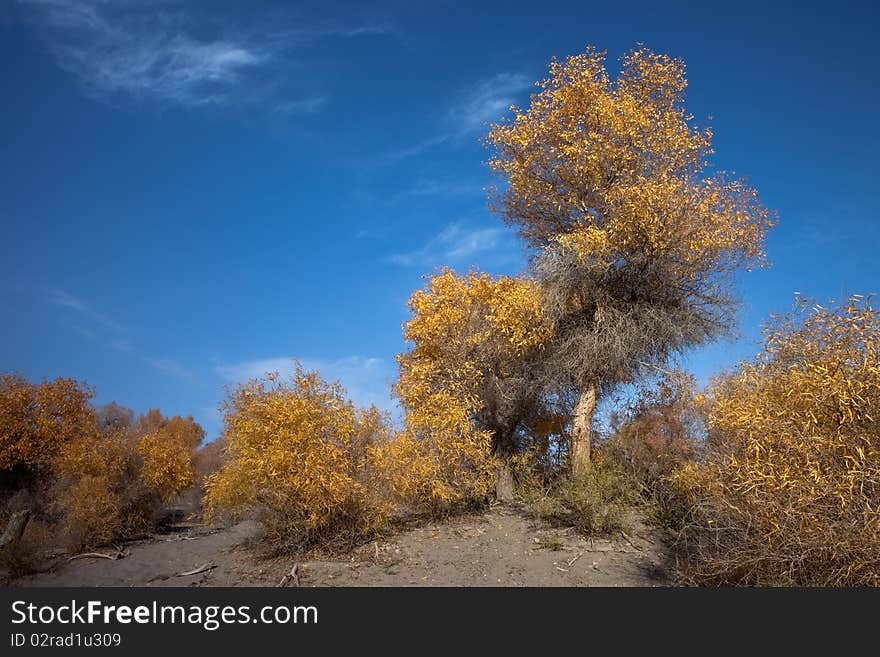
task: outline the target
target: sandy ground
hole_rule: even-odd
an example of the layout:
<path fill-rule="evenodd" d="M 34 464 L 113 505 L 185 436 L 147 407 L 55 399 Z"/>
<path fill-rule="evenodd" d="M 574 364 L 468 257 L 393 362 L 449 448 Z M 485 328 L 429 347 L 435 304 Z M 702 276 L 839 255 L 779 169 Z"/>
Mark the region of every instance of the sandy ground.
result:
<path fill-rule="evenodd" d="M 99 558 L 70 561 L 60 556 L 46 571 L 9 582 L 10 586 L 276 586 L 296 563 L 300 586 L 661 586 L 673 584 L 670 551 L 662 533 L 645 525 L 635 516 L 631 522 L 631 531 L 612 540 L 583 538 L 570 530 L 554 529 L 533 521 L 517 508 L 497 506 L 482 514 L 461 517 L 408 530 L 389 539 L 365 545 L 343 559 L 261 559 L 247 544 L 257 531 L 255 523 L 245 522 L 226 528 L 213 528 L 200 525 L 178 526 L 173 533 L 124 544 L 125 556 L 114 561 Z M 194 575 L 180 575 L 208 565 L 209 569 Z"/>

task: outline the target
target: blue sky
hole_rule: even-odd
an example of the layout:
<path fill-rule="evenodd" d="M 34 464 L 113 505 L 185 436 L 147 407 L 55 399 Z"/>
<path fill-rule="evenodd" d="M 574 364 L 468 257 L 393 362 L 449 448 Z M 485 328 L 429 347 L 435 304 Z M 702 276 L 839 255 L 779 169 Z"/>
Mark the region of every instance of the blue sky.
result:
<path fill-rule="evenodd" d="M 0 371 L 19 371 L 33 380 L 71 375 L 96 387 L 98 403 L 114 400 L 140 411 L 159 406 L 166 414 L 193 414 L 214 438 L 222 427 L 217 409 L 226 384 L 285 366 L 293 356 L 346 385 L 355 401 L 391 408 L 388 385 L 395 375 L 394 355 L 406 348 L 401 336 L 407 297 L 439 265 L 513 274 L 525 263 L 515 235 L 485 209 L 486 153 L 477 141 L 487 120 L 498 120 L 512 101 L 522 105 L 551 57 L 579 53 L 590 43 L 608 51 L 611 62 L 638 43 L 686 59 L 689 77 L 688 109 L 715 130 L 716 166 L 746 176 L 781 218 L 767 245 L 773 268 L 743 277 L 742 338 L 691 354 L 686 361 L 701 378 L 754 353 L 759 324 L 770 312 L 788 309 L 795 290 L 819 299 L 880 291 L 878 171 L 878 17 L 870 3 L 630 3 L 615 9 L 611 3 L 298 2 L 15 0 L 0 5 L 2 100 L 0 104 Z"/>

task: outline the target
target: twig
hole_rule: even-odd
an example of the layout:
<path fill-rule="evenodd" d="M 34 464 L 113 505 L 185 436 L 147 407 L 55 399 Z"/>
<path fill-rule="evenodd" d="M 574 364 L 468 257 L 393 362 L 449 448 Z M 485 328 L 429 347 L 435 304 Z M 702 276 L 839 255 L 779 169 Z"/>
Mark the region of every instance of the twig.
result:
<path fill-rule="evenodd" d="M 558 566 L 555 567 L 555 568 L 560 571 L 563 572 L 568 572 L 568 570 L 560 567 Z"/>
<path fill-rule="evenodd" d="M 378 561 L 379 559 L 379 551 L 378 542 L 374 541 L 375 556 L 375 560 Z"/>
<path fill-rule="evenodd" d="M 294 564 L 290 572 L 282 578 L 281 582 L 278 585 L 278 587 L 284 587 L 288 582 L 292 582 L 294 586 L 299 586 L 299 578 L 298 576 L 299 564 Z"/>
<path fill-rule="evenodd" d="M 206 563 L 193 570 L 176 574 L 175 577 L 181 577 L 194 575 L 202 573 L 216 568 L 216 565 L 212 563 Z"/>
<path fill-rule="evenodd" d="M 278 587 L 285 587 L 289 581 L 295 586 L 299 588 L 300 584 L 298 573 L 299 569 L 299 563 L 293 565 L 293 566 L 289 573 L 283 577 L 281 581 L 279 582 Z"/>
<path fill-rule="evenodd" d="M 635 549 L 639 551 L 643 551 L 643 549 L 634 544 L 632 540 L 630 538 L 625 532 L 622 531 L 620 532 L 624 539 Z"/>
<path fill-rule="evenodd" d="M 570 568 L 582 555 L 583 557 L 583 552 L 581 552 L 567 562 L 567 566 Z"/>
<path fill-rule="evenodd" d="M 103 553 L 92 552 L 88 553 L 84 553 L 69 557 L 68 561 L 87 558 L 104 558 L 110 560 L 117 560 L 119 556 Z"/>

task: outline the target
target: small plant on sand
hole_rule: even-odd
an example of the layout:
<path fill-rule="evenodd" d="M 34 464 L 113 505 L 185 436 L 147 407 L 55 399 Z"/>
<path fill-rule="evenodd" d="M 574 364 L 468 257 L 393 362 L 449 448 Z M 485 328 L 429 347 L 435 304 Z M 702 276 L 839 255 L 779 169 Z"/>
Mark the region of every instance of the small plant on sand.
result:
<path fill-rule="evenodd" d="M 620 413 L 612 414 L 612 432 L 602 443 L 601 448 L 605 458 L 623 473 L 633 484 L 646 504 L 646 512 L 656 524 L 675 530 L 681 529 L 686 520 L 687 506 L 682 494 L 671 482 L 671 474 L 697 459 L 705 429 L 704 406 L 697 398 L 693 376 L 680 371 L 668 370 L 639 388 L 632 402 Z"/>
<path fill-rule="evenodd" d="M 554 526 L 574 527 L 579 532 L 590 535 L 611 534 L 626 529 L 626 513 L 637 501 L 636 491 L 625 475 L 595 453 L 593 461 L 573 473 L 567 471 L 546 482 L 535 478 L 521 480 L 519 491 L 526 507 L 533 516 Z"/>

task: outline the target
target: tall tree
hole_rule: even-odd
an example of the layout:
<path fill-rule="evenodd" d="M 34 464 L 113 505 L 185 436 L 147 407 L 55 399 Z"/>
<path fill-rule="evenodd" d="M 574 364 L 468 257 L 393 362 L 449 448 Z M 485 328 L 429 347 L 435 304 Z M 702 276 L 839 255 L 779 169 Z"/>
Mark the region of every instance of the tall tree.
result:
<path fill-rule="evenodd" d="M 605 67 L 605 54 L 593 49 L 550 64 L 549 77 L 538 84 L 528 109 L 512 108 L 514 120 L 493 125 L 485 141 L 492 150 L 489 166 L 504 184 L 489 191 L 491 207 L 519 231 L 533 254 L 532 264 L 545 296 L 545 312 L 554 330 L 546 350 L 547 370 L 557 376 L 559 384 L 578 391 L 572 414 L 570 456 L 574 469 L 589 461 L 592 419 L 597 397 L 605 387 L 633 378 L 643 367 L 666 360 L 673 353 L 715 337 L 732 327 L 734 309 L 733 274 L 740 268 L 764 264 L 764 235 L 774 222 L 770 212 L 760 203 L 756 191 L 743 182 L 709 170 L 712 131 L 695 126 L 684 105 L 685 71 L 683 61 L 640 48 L 623 57 L 621 74 L 612 82 Z"/>

